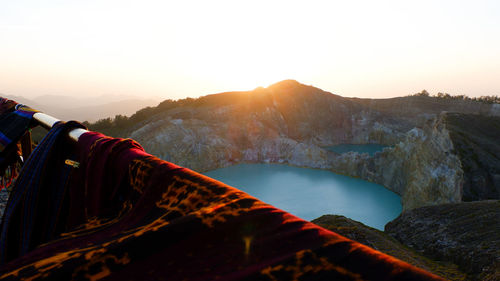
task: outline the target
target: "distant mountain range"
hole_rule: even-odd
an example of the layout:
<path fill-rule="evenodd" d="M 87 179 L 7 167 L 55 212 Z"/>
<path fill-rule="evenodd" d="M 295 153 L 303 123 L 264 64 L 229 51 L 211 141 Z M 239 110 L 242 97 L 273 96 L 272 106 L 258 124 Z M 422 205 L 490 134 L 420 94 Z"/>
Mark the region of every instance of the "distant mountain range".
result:
<path fill-rule="evenodd" d="M 149 106 L 154 106 L 158 104 L 160 100 L 148 98 L 148 99 L 128 96 L 114 95 L 106 95 L 95 97 L 74 97 L 58 95 L 45 95 L 30 99 L 21 96 L 1 95 L 2 96 L 16 101 L 46 113 L 56 118 L 63 120 L 72 120 L 93 122 L 100 119 L 122 115 L 128 116 L 140 109 Z"/>

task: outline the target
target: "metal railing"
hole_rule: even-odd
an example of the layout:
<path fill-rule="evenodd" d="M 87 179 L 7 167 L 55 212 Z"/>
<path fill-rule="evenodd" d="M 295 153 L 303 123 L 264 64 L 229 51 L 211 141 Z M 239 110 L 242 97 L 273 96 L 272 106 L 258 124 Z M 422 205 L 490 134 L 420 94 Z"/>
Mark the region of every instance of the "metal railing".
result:
<path fill-rule="evenodd" d="M 60 120 L 44 113 L 38 112 L 33 115 L 33 119 L 35 119 L 39 124 L 47 129 L 51 129 L 55 123 L 56 123 L 62 120 Z M 84 133 L 88 132 L 87 130 L 79 128 L 70 131 L 69 134 L 70 138 L 76 141 L 78 141 L 79 137 Z M 26 106 L 21 104 L 17 104 L 15 108 L 17 110 L 22 106 Z"/>

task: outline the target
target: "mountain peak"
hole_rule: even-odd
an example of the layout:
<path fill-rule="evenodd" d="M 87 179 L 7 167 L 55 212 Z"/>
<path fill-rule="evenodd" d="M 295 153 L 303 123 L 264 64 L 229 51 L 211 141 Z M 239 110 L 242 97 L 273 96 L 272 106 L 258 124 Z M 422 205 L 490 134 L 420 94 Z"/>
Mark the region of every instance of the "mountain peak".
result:
<path fill-rule="evenodd" d="M 279 89 L 295 87 L 300 86 L 304 86 L 306 85 L 302 84 L 295 80 L 291 79 L 286 79 L 288 80 L 284 80 L 271 85 L 267 88 L 272 89 Z"/>
<path fill-rule="evenodd" d="M 270 87 L 266 88 L 272 92 L 281 93 L 285 93 L 290 96 L 301 96 L 318 95 L 324 95 L 326 94 L 340 97 L 329 92 L 323 91 L 322 89 L 315 87 L 311 85 L 306 85 L 292 79 L 288 79 L 276 83 L 269 86 Z"/>

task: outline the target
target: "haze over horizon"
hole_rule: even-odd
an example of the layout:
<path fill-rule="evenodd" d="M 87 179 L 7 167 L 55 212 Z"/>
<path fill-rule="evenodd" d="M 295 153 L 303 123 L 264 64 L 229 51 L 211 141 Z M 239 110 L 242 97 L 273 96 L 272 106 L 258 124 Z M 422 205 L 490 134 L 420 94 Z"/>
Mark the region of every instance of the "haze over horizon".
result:
<path fill-rule="evenodd" d="M 250 90 L 260 86 L 266 87 L 283 79 L 293 79 L 345 97 L 379 98 L 409 95 L 425 89 L 431 93 L 444 92 L 473 96 L 500 95 L 500 3 L 496 1 L 358 1 L 208 1 L 102 1 L 92 0 L 83 2 L 55 0 L 42 1 L 23 0 L 0 3 L 0 93 L 31 98 L 43 95 L 89 96 L 120 95 L 178 99 L 235 90 Z"/>

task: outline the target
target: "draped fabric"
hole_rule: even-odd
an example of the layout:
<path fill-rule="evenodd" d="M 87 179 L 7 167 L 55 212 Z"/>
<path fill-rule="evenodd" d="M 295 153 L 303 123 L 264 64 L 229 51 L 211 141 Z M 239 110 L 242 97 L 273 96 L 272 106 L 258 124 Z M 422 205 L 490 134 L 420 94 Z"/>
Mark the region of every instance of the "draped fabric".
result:
<path fill-rule="evenodd" d="M 74 170 L 67 207 L 69 231 L 62 233 L 59 237 L 0 267 L 0 279 L 8 280 L 46 278 L 53 280 L 313 280 L 442 280 L 435 276 L 301 219 L 265 203 L 237 189 L 145 153 L 139 145 L 131 140 L 115 139 L 91 132 L 81 135 L 78 145 L 80 167 Z"/>
<path fill-rule="evenodd" d="M 7 187 L 11 184 L 12 180 L 16 178 L 19 167 L 19 148 L 17 143 L 22 137 L 26 135 L 27 130 L 30 128 L 33 114 L 39 111 L 37 111 L 25 106 L 19 105 L 14 101 L 3 98 L 0 97 L 0 178 L 0 189 Z M 19 108 L 16 110 L 16 105 Z"/>
<path fill-rule="evenodd" d="M 5 146 L 8 142 L 8 139 L 3 132 L 0 131 L 0 190 L 5 187 L 9 187 L 12 182 L 17 176 L 18 168 L 16 164 L 19 158 L 17 151 L 17 148 L 5 150 Z M 8 99 L 0 98 L 0 122 L 8 115 L 15 110 L 16 102 Z"/>
<path fill-rule="evenodd" d="M 35 149 L 24 165 L 19 177 L 14 185 L 7 204 L 0 229 L 0 262 L 5 262 L 25 254 L 41 244 L 51 240 L 67 229 L 67 210 L 68 199 L 67 190 L 70 174 L 73 168 L 65 163 L 66 159 L 71 158 L 75 150 L 75 143 L 68 138 L 68 132 L 72 129 L 85 127 L 75 121 L 66 123 L 58 122 Z"/>

